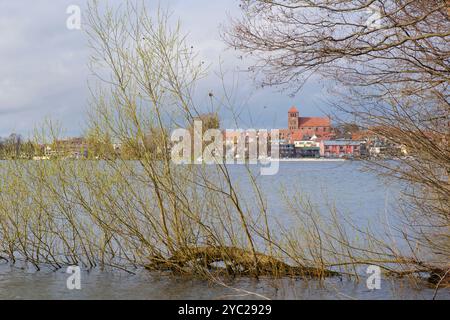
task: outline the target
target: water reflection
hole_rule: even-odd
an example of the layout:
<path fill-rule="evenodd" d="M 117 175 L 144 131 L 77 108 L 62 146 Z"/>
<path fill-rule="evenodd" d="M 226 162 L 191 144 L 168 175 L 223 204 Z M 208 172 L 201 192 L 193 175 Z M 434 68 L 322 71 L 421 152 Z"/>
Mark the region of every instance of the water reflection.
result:
<path fill-rule="evenodd" d="M 148 300 L 171 299 L 211 299 L 215 300 L 234 299 L 260 299 L 264 296 L 270 299 L 298 299 L 302 300 L 319 299 L 432 299 L 435 293 L 433 288 L 422 287 L 418 289 L 413 287 L 408 281 L 398 280 L 394 282 L 387 280 L 382 281 L 382 290 L 369 291 L 366 287 L 364 281 L 357 283 L 344 279 L 330 279 L 325 282 L 288 279 L 275 280 L 271 279 L 262 279 L 258 280 L 242 278 L 223 280 L 226 286 L 208 281 L 196 280 L 169 275 L 151 274 L 143 270 L 138 271 L 136 275 L 115 271 L 102 272 L 98 270 L 91 272 L 82 272 L 82 290 L 67 290 L 66 283 L 68 275 L 62 270 L 55 272 L 48 270 L 37 272 L 22 269 L 8 265 L 1 265 L 0 270 L 0 299 L 127 299 Z M 450 290 L 440 290 L 436 297 L 440 299 L 450 299 Z"/>

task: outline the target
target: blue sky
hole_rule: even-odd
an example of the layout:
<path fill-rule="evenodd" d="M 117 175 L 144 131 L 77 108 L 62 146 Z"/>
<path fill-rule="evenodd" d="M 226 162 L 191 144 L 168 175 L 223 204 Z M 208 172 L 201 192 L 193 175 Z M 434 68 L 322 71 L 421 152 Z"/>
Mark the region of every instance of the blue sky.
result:
<path fill-rule="evenodd" d="M 46 0 L 20 1 L 0 0 L 0 136 L 5 136 L 13 132 L 28 135 L 34 126 L 47 117 L 60 121 L 66 131 L 67 136 L 79 135 L 84 125 L 89 96 L 87 82 L 89 75 L 87 63 L 90 52 L 84 31 L 66 29 L 67 7 L 71 5 L 78 5 L 83 8 L 86 4 L 86 0 Z M 219 59 L 223 60 L 225 69 L 231 71 L 237 68 L 244 68 L 246 62 L 238 59 L 239 53 L 233 50 L 228 50 L 220 38 L 220 26 L 226 25 L 230 16 L 235 17 L 239 16 L 239 0 L 172 0 L 161 2 L 170 7 L 175 17 L 179 17 L 184 31 L 189 33 L 189 38 L 203 60 L 210 64 L 211 75 L 207 83 L 199 86 L 200 94 L 219 90 L 220 81 L 213 73 L 218 69 Z M 326 110 L 324 99 L 326 91 L 318 81 L 311 80 L 295 98 L 272 88 L 257 89 L 255 84 L 245 73 L 241 73 L 239 91 L 236 96 L 237 101 L 243 101 L 250 97 L 242 114 L 244 127 L 249 126 L 259 128 L 286 127 L 286 112 L 291 105 L 298 105 L 301 114 L 308 116 L 319 116 L 323 114 L 321 110 Z M 158 2 L 149 0 L 150 6 Z M 228 125 L 226 115 L 223 124 Z M 117 0 L 108 2 L 121 3 Z"/>

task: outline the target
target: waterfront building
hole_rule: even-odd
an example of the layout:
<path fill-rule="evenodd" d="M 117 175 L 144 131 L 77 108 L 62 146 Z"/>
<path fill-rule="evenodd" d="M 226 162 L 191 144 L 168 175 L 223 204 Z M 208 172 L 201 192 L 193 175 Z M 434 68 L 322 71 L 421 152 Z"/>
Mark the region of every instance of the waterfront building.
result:
<path fill-rule="evenodd" d="M 295 144 L 291 144 L 281 143 L 279 146 L 279 157 L 282 159 L 296 158 L 296 151 Z"/>
<path fill-rule="evenodd" d="M 365 145 L 364 141 L 344 140 L 329 140 L 325 141 L 321 141 L 320 152 L 322 157 L 331 158 L 359 158 L 366 155 Z"/>
<path fill-rule="evenodd" d="M 368 155 L 373 158 L 388 158 L 408 155 L 408 151 L 405 147 L 394 142 L 387 138 L 389 132 L 397 130 L 393 128 L 386 126 L 379 126 L 377 127 L 372 127 L 366 130 L 363 130 L 353 133 L 352 137 L 354 141 L 355 140 L 364 141 L 367 151 Z"/>
<path fill-rule="evenodd" d="M 321 148 L 320 147 L 320 142 L 317 141 L 317 137 L 314 136 L 311 140 L 305 141 L 296 141 L 294 142 L 296 155 L 297 158 L 320 158 L 321 154 L 320 153 Z"/>

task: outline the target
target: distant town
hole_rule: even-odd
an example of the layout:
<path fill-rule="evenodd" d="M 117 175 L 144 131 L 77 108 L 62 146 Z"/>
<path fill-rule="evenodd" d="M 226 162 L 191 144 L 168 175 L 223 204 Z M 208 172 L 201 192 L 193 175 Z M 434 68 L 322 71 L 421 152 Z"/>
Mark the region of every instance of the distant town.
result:
<path fill-rule="evenodd" d="M 344 159 L 355 160 L 369 158 L 389 158 L 407 156 L 408 152 L 403 146 L 392 143 L 377 133 L 379 128 L 362 128 L 355 124 L 332 125 L 331 119 L 324 117 L 302 117 L 297 107 L 291 107 L 287 113 L 287 128 L 279 129 L 279 141 L 270 142 L 279 146 L 279 159 Z M 98 141 L 90 137 L 80 137 L 57 139 L 51 143 L 43 144 L 29 141 L 16 134 L 12 134 L 6 138 L 0 138 L 0 159 L 15 159 L 46 160 L 54 158 L 85 159 L 98 159 L 116 157 L 131 159 L 136 157 L 126 145 L 109 141 L 100 146 Z M 240 136 L 239 131 L 227 131 L 223 130 L 225 144 L 228 150 L 238 144 Z M 219 128 L 219 121 L 216 114 L 207 114 L 197 118 L 207 125 L 205 129 L 212 128 Z M 164 134 L 155 131 L 147 136 L 144 142 L 145 147 L 152 148 L 152 141 L 156 140 Z M 245 143 L 249 145 L 248 136 Z M 154 148 L 154 152 L 162 152 Z"/>
<path fill-rule="evenodd" d="M 377 128 L 362 129 L 357 124 L 349 124 L 333 127 L 329 118 L 321 117 L 301 117 L 299 111 L 295 106 L 288 110 L 288 128 L 280 130 L 280 158 L 337 158 L 358 159 L 370 157 L 382 157 L 407 156 L 407 151 L 402 146 L 391 143 L 377 134 Z"/>

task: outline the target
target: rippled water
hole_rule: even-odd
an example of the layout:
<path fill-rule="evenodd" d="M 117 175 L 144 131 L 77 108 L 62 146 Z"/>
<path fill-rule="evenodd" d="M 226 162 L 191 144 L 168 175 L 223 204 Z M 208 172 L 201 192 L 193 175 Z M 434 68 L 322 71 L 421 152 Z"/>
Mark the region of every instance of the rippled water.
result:
<path fill-rule="evenodd" d="M 0 299 L 135 299 L 139 300 L 162 299 L 260 299 L 264 297 L 272 299 L 300 299 L 304 300 L 315 299 L 432 299 L 436 294 L 434 289 L 421 284 L 419 290 L 407 281 L 398 281 L 383 280 L 381 290 L 372 291 L 368 290 L 363 279 L 360 283 L 338 278 L 327 280 L 324 284 L 317 281 L 307 281 L 286 279 L 278 280 L 262 279 L 258 281 L 244 278 L 232 280 L 220 285 L 206 281 L 163 275 L 150 274 L 143 270 L 134 275 L 116 271 L 83 273 L 81 277 L 81 290 L 68 290 L 66 284 L 68 275 L 63 271 L 54 272 L 44 270 L 39 272 L 29 271 L 3 264 L 0 268 Z M 450 299 L 450 290 L 442 290 L 437 293 L 436 298 L 441 299 Z"/>
<path fill-rule="evenodd" d="M 67 289 L 66 282 L 68 275 L 62 270 L 55 272 L 45 269 L 38 272 L 29 269 L 11 265 L 0 261 L 0 299 L 231 299 L 257 299 L 263 297 L 274 299 L 429 299 L 435 296 L 440 299 L 450 299 L 450 290 L 446 289 L 438 292 L 424 283 L 414 285 L 408 281 L 383 279 L 381 290 L 371 291 L 367 289 L 364 278 L 358 283 L 344 279 L 330 279 L 325 282 L 286 279 L 280 280 L 262 279 L 258 281 L 242 278 L 231 281 L 227 280 L 225 284 L 216 284 L 206 281 L 175 277 L 170 275 L 150 274 L 144 270 L 136 271 L 135 275 L 117 271 L 95 271 L 82 273 L 82 289 L 71 291 Z M 332 162 L 301 162 L 297 163 L 282 163 L 280 173 L 275 176 L 258 177 L 259 181 L 268 198 L 269 210 L 272 218 L 285 223 L 289 223 L 290 216 L 283 205 L 283 201 L 276 190 L 283 189 L 288 195 L 298 191 L 310 197 L 317 208 L 325 210 L 327 202 L 333 202 L 339 209 L 363 225 L 382 217 L 386 218 L 391 214 L 398 199 L 400 187 L 396 183 L 386 184 L 374 175 L 361 171 L 362 165 L 357 162 L 336 163 Z M 243 169 L 239 167 L 232 167 L 233 176 L 240 178 Z"/>

